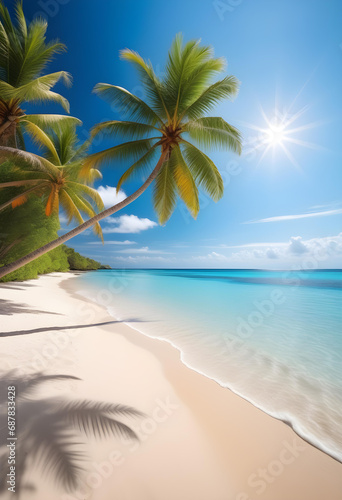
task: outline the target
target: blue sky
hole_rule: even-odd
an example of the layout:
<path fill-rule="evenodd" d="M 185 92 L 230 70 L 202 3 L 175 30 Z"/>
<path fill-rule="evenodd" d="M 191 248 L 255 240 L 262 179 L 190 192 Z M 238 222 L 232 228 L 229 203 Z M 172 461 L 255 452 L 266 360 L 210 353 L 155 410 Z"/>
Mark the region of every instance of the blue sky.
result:
<path fill-rule="evenodd" d="M 225 195 L 217 204 L 201 196 L 201 211 L 195 222 L 180 204 L 169 222 L 163 227 L 159 226 L 152 207 L 150 190 L 115 218 L 103 223 L 106 243 L 103 247 L 89 231 L 69 243 L 84 254 L 116 267 L 285 268 L 340 268 L 342 264 L 342 199 L 341 195 L 342 79 L 342 5 L 340 1 L 302 0 L 224 0 L 220 1 L 174 0 L 170 9 L 170 2 L 127 0 L 123 2 L 99 0 L 25 0 L 24 5 L 28 20 L 38 13 L 45 13 L 49 23 L 49 38 L 59 37 L 67 46 L 68 52 L 57 57 L 50 70 L 64 69 L 72 73 L 74 82 L 71 89 L 57 88 L 71 102 L 71 113 L 83 121 L 79 136 L 85 139 L 91 126 L 104 120 L 121 118 L 119 114 L 90 92 L 97 82 L 106 82 L 122 86 L 140 96 L 142 91 L 137 76 L 128 64 L 118 59 L 119 50 L 126 47 L 136 50 L 144 57 L 151 60 L 158 74 L 162 74 L 167 51 L 175 34 L 182 31 L 185 39 L 201 38 L 203 43 L 213 45 L 216 56 L 224 56 L 228 62 L 227 73 L 235 75 L 242 83 L 237 100 L 220 105 L 212 114 L 221 116 L 243 132 L 245 150 L 240 158 L 230 153 L 210 152 L 225 180 Z M 123 164 L 103 168 L 103 180 L 96 185 L 110 202 L 114 199 L 114 188 L 122 172 Z M 259 129 L 269 129 L 265 119 L 274 126 L 282 122 L 294 142 L 283 142 L 286 150 L 279 144 L 266 150 L 265 138 L 270 140 L 274 135 Z M 130 194 L 139 186 L 139 179 L 124 186 L 124 194 Z M 93 151 L 109 147 L 112 143 L 104 141 L 93 146 Z M 60 112 L 57 107 L 49 106 L 47 111 Z"/>

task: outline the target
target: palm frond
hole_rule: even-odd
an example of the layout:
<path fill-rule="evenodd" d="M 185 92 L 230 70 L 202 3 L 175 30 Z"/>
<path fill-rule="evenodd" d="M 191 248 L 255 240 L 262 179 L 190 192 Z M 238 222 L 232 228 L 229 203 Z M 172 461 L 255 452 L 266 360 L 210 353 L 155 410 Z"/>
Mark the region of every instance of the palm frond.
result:
<path fill-rule="evenodd" d="M 166 69 L 165 87 L 168 95 L 168 103 L 171 108 L 175 119 L 182 110 L 201 95 L 205 89 L 210 79 L 217 73 L 222 71 L 225 65 L 225 60 L 221 58 L 214 58 L 212 48 L 208 46 L 201 46 L 198 40 L 192 40 L 188 42 L 183 47 L 183 38 L 181 34 L 177 34 L 170 49 Z"/>
<path fill-rule="evenodd" d="M 66 115 L 50 114 L 31 114 L 27 115 L 22 115 L 21 120 L 27 121 L 32 123 L 43 129 L 54 129 L 57 127 L 61 130 L 70 129 L 70 127 L 82 125 L 82 121 L 77 118 L 70 116 Z"/>
<path fill-rule="evenodd" d="M 143 84 L 145 91 L 152 105 L 152 107 L 160 117 L 166 117 L 169 121 L 170 117 L 167 107 L 165 103 L 162 89 L 162 85 L 155 74 L 152 65 L 150 61 L 146 61 L 135 51 L 128 49 L 120 50 L 120 58 L 131 63 L 138 70 L 142 84 Z"/>
<path fill-rule="evenodd" d="M 14 32 L 14 28 L 11 19 L 8 9 L 4 6 L 3 1 L 1 0 L 0 3 L 0 19 L 4 26 L 8 32 L 12 33 Z"/>
<path fill-rule="evenodd" d="M 21 167 L 26 170 L 35 171 L 45 172 L 50 174 L 54 176 L 58 176 L 60 172 L 58 168 L 50 162 L 44 158 L 35 154 L 13 148 L 2 146 L 0 146 L 0 165 L 7 160 L 12 160 L 14 164 Z"/>
<path fill-rule="evenodd" d="M 216 105 L 222 100 L 227 99 L 231 99 L 237 95 L 239 84 L 238 80 L 233 76 L 228 76 L 208 87 L 200 96 L 181 113 L 181 117 L 186 116 L 192 120 L 200 117 L 211 110 Z"/>
<path fill-rule="evenodd" d="M 50 157 L 54 164 L 58 165 L 62 164 L 61 163 L 59 156 L 57 152 L 54 144 L 50 137 L 37 125 L 34 123 L 23 119 L 21 122 L 23 124 L 26 131 L 29 135 L 34 143 L 41 149 L 43 147 L 47 148 L 50 153 Z"/>
<path fill-rule="evenodd" d="M 214 201 L 218 201 L 223 196 L 224 187 L 222 178 L 217 168 L 212 160 L 200 150 L 193 145 L 183 140 L 182 146 L 187 164 L 192 174 L 197 185 L 206 191 Z"/>
<path fill-rule="evenodd" d="M 154 186 L 153 195 L 153 199 L 154 207 L 159 219 L 160 224 L 164 224 L 171 216 L 175 208 L 177 197 L 177 188 L 174 176 L 175 156 L 171 155 L 170 159 L 166 161 L 157 175 Z"/>
<path fill-rule="evenodd" d="M 82 160 L 85 158 L 91 145 L 92 140 L 91 138 L 84 141 L 84 143 L 78 144 L 76 140 L 71 148 L 71 143 L 68 152 L 69 153 L 67 158 L 65 158 L 65 166 L 76 165 L 76 164 L 80 165 Z M 97 178 L 101 178 L 103 174 L 93 172 L 94 180 Z M 91 174 L 88 181 L 91 182 Z M 77 137 L 76 134 L 75 132 L 75 137 Z"/>
<path fill-rule="evenodd" d="M 66 186 L 63 191 L 67 193 L 73 202 L 76 208 L 81 212 L 83 212 L 90 218 L 95 217 L 96 213 L 93 207 L 89 201 L 81 194 L 80 197 L 77 193 L 77 190 L 74 188 L 69 190 Z M 104 241 L 102 229 L 98 222 L 93 225 L 94 234 L 100 238 L 103 243 Z M 101 201 L 103 206 L 102 199 Z"/>
<path fill-rule="evenodd" d="M 41 179 L 28 179 L 24 180 L 19 180 L 0 183 L 0 189 L 10 187 L 21 187 L 27 185 L 33 185 L 41 182 Z"/>
<path fill-rule="evenodd" d="M 59 192 L 60 203 L 68 218 L 67 224 L 68 222 L 68 224 L 74 219 L 81 225 L 84 221 L 80 213 L 73 200 L 64 188 Z"/>
<path fill-rule="evenodd" d="M 161 130 L 153 126 L 142 123 L 125 121 L 111 120 L 99 124 L 92 128 L 91 134 L 92 138 L 101 133 L 112 136 L 114 138 L 118 136 L 121 137 L 129 136 L 133 139 L 137 139 L 148 136 L 148 134 L 154 133 Z"/>
<path fill-rule="evenodd" d="M 72 181 L 68 181 L 67 185 L 71 186 L 74 192 L 79 193 L 85 195 L 95 204 L 96 208 L 100 211 L 104 210 L 104 206 L 103 201 L 97 190 L 92 188 L 92 187 L 79 183 Z"/>
<path fill-rule="evenodd" d="M 58 127 L 54 127 L 51 133 L 51 137 L 55 143 L 62 165 L 70 165 L 73 163 L 79 163 L 80 158 L 84 157 L 87 150 L 89 146 L 87 141 L 82 145 L 78 145 L 78 139 L 75 126 L 67 126 L 63 128 Z"/>
<path fill-rule="evenodd" d="M 202 117 L 184 124 L 183 129 L 188 132 L 190 137 L 196 141 L 200 145 L 206 147 L 216 147 L 233 150 L 236 153 L 241 154 L 242 148 L 242 141 L 240 132 L 220 117 Z"/>
<path fill-rule="evenodd" d="M 22 38 L 26 39 L 27 35 L 27 25 L 25 17 L 23 10 L 22 1 L 18 1 L 15 5 L 15 10 L 17 25 L 17 29 Z"/>
<path fill-rule="evenodd" d="M 157 136 L 152 138 L 144 139 L 123 143 L 100 152 L 89 155 L 83 162 L 83 172 L 87 172 L 91 168 L 98 168 L 102 165 L 114 160 L 122 161 L 123 160 L 135 159 L 148 151 L 153 145 L 153 140 L 159 139 Z"/>
<path fill-rule="evenodd" d="M 27 101 L 40 103 L 49 102 L 55 102 L 59 104 L 69 113 L 69 103 L 63 96 L 50 90 L 59 80 L 63 80 L 68 85 L 71 81 L 71 77 L 67 72 L 61 71 L 58 72 L 42 76 L 19 87 L 15 87 L 4 81 L 0 81 L 0 94 L 4 100 L 16 99 L 20 102 Z"/>
<path fill-rule="evenodd" d="M 125 182 L 135 174 L 140 173 L 144 171 L 146 167 L 150 166 L 153 159 L 154 159 L 156 152 L 156 145 L 150 147 L 152 148 L 128 168 L 120 178 L 117 184 L 117 189 L 116 187 L 117 194 L 122 186 L 124 182 Z"/>
<path fill-rule="evenodd" d="M 59 195 L 56 184 L 52 184 L 49 196 L 46 204 L 45 211 L 46 216 L 50 216 L 53 214 L 58 215 L 59 211 Z"/>
<path fill-rule="evenodd" d="M 171 154 L 174 158 L 174 176 L 180 198 L 181 198 L 187 207 L 193 217 L 196 218 L 198 214 L 200 206 L 199 205 L 198 190 L 195 183 L 194 178 L 187 165 L 182 155 L 181 151 L 179 147 L 174 147 Z"/>
<path fill-rule="evenodd" d="M 103 83 L 99 83 L 94 87 L 93 91 L 102 98 L 106 100 L 113 106 L 117 107 L 124 114 L 141 122 L 153 125 L 160 123 L 162 124 L 162 120 L 150 106 L 138 97 L 121 87 Z"/>
<path fill-rule="evenodd" d="M 102 173 L 97 169 L 91 168 L 88 173 L 88 177 L 83 181 L 88 185 L 92 186 L 96 180 L 101 180 L 103 177 Z"/>
<path fill-rule="evenodd" d="M 65 50 L 65 46 L 57 41 L 46 42 L 47 22 L 43 19 L 38 17 L 34 19 L 27 25 L 22 7 L 22 2 L 18 0 L 15 7 L 15 24 L 11 19 L 8 11 L 2 4 L 0 10 L 0 18 L 3 35 L 0 35 L 1 49 L 0 65 L 5 71 L 5 80 L 11 85 L 15 87 L 19 87 L 27 83 L 40 76 L 47 65 L 52 59 L 54 55 Z"/>

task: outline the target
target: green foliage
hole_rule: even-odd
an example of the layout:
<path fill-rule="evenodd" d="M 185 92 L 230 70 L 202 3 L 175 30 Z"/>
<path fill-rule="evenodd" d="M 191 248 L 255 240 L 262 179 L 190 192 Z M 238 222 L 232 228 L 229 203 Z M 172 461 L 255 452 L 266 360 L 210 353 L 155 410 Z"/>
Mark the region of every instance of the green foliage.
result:
<path fill-rule="evenodd" d="M 26 189 L 17 191 L 13 197 L 8 197 L 4 204 L 0 205 L 0 211 L 13 203 L 23 202 L 34 193 L 44 198 L 46 203 L 45 212 L 47 216 L 57 215 L 61 206 L 68 218 L 68 224 L 74 219 L 79 224 L 84 222 L 82 213 L 89 217 L 93 217 L 98 211 L 104 210 L 103 202 L 98 192 L 89 185 L 97 178 L 103 177 L 100 172 L 92 168 L 87 172 L 87 176 L 81 175 L 82 163 L 90 142 L 79 144 L 75 124 L 69 121 L 63 123 L 52 124 L 44 130 L 38 127 L 34 122 L 25 120 L 25 129 L 30 131 L 31 137 L 39 148 L 43 150 L 43 157 L 38 155 L 17 149 L 4 146 L 0 147 L 0 158 L 16 165 L 9 171 L 10 175 L 6 183 L 0 182 L 0 189 L 7 189 L 9 184 L 19 187 L 26 186 Z M 94 223 L 94 232 L 102 239 L 102 232 L 99 223 Z"/>
<path fill-rule="evenodd" d="M 197 147 L 225 149 L 240 154 L 242 147 L 242 139 L 239 131 L 220 117 L 211 117 L 205 116 L 221 101 L 234 98 L 238 94 L 239 82 L 234 76 L 227 76 L 218 81 L 213 81 L 225 68 L 225 59 L 215 58 L 212 47 L 202 45 L 198 39 L 183 43 L 182 35 L 177 35 L 174 40 L 170 49 L 164 75 L 161 79 L 155 74 L 151 62 L 142 58 L 138 53 L 129 49 L 124 49 L 120 54 L 122 59 L 132 64 L 138 72 L 146 97 L 144 101 L 121 87 L 99 82 L 95 87 L 94 92 L 114 106 L 119 108 L 131 121 L 109 121 L 96 125 L 92 131 L 92 137 L 104 132 L 116 140 L 120 137 L 133 139 L 89 156 L 84 163 L 84 171 L 115 161 L 121 165 L 124 161 L 129 162 L 128 168 L 121 177 L 117 185 L 117 190 L 135 173 L 149 175 L 155 167 L 155 155 L 158 154 L 163 163 L 156 176 L 154 191 L 154 207 L 162 225 L 171 217 L 179 197 L 195 219 L 200 209 L 198 192 L 201 188 L 216 202 L 223 196 L 223 182 L 218 169 L 210 158 Z"/>
<path fill-rule="evenodd" d="M 81 255 L 73 249 L 64 245 L 61 247 L 66 254 L 70 270 L 97 270 L 103 267 L 100 263 L 92 259 L 85 257 Z"/>
<path fill-rule="evenodd" d="M 70 75 L 63 71 L 41 76 L 43 72 L 55 55 L 65 50 L 65 46 L 57 41 L 46 42 L 47 21 L 37 17 L 27 26 L 21 2 L 17 0 L 15 8 L 16 12 L 14 23 L 2 0 L 0 0 L 0 87 L 2 100 L 16 99 L 20 101 L 41 102 L 51 101 L 60 103 L 67 111 L 69 107 L 68 101 L 60 95 L 50 90 L 58 81 L 62 80 L 66 83 L 70 83 Z"/>
<path fill-rule="evenodd" d="M 0 212 L 0 266 L 5 265 L 18 259 L 37 249 L 58 237 L 59 221 L 57 215 L 45 216 L 45 205 L 42 199 L 34 195 L 29 198 L 27 202 L 13 209 L 8 207 Z M 14 272 L 7 275 L 1 281 L 20 281 L 35 278 L 40 274 L 55 272 L 64 272 L 70 269 L 88 270 L 101 268 L 101 264 L 91 259 L 83 257 L 72 249 L 65 246 L 60 246 L 43 255 Z M 15 188 L 11 187 L 0 190 L 0 204 L 17 192 Z M 11 175 L 11 166 L 2 165 L 2 180 L 8 180 L 7 176 Z"/>
<path fill-rule="evenodd" d="M 58 237 L 59 222 L 57 217 L 46 217 L 42 201 L 37 197 L 32 197 L 24 204 L 14 209 L 8 208 L 0 213 L 0 226 L 1 230 L 0 239 L 0 265 L 5 265 L 24 256 L 52 240 Z M 67 257 L 62 247 L 58 247 L 3 278 L 3 281 L 23 280 L 35 278 L 40 274 L 56 271 L 67 271 L 69 268 Z M 2 193 L 0 198 L 4 198 Z"/>

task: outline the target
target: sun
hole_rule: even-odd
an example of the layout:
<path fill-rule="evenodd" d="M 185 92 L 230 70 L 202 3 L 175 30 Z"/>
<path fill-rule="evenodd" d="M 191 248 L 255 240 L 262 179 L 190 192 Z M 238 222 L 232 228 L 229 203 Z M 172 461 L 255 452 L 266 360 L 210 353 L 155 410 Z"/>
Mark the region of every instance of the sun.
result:
<path fill-rule="evenodd" d="M 270 127 L 269 128 L 265 130 L 265 143 L 270 145 L 273 147 L 275 147 L 279 145 L 284 141 L 286 137 L 286 133 L 284 131 L 284 126 L 280 126 L 270 125 Z"/>
<path fill-rule="evenodd" d="M 247 127 L 259 132 L 253 141 L 253 150 L 262 150 L 262 154 L 259 160 L 259 164 L 270 151 L 275 154 L 276 150 L 281 150 L 295 167 L 300 167 L 290 150 L 291 144 L 313 149 L 321 149 L 317 144 L 313 144 L 300 139 L 299 137 L 301 133 L 318 125 L 318 123 L 314 122 L 299 126 L 295 126 L 295 122 L 297 122 L 308 109 L 308 105 L 293 113 L 293 102 L 288 109 L 284 108 L 281 110 L 276 105 L 270 118 L 261 107 L 261 112 L 264 122 L 264 127 L 247 124 Z"/>

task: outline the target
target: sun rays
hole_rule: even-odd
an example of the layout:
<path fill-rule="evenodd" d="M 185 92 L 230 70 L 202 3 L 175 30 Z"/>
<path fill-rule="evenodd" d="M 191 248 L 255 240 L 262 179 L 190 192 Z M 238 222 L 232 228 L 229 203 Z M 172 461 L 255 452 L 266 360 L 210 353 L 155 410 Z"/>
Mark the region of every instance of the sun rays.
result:
<path fill-rule="evenodd" d="M 287 158 L 294 167 L 301 168 L 290 147 L 294 145 L 317 150 L 322 149 L 319 145 L 302 139 L 301 134 L 320 125 L 322 122 L 310 122 L 302 124 L 302 118 L 309 109 L 308 105 L 301 108 L 296 112 L 293 112 L 294 105 L 297 97 L 287 109 L 282 109 L 276 104 L 273 111 L 269 117 L 260 105 L 261 114 L 264 123 L 261 127 L 251 124 L 246 124 L 246 127 L 257 132 L 256 136 L 253 140 L 253 149 L 261 152 L 258 164 L 258 166 L 267 155 L 272 154 L 274 161 L 276 152 L 280 150 Z"/>

